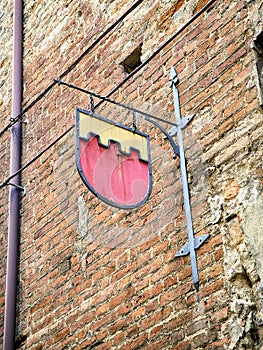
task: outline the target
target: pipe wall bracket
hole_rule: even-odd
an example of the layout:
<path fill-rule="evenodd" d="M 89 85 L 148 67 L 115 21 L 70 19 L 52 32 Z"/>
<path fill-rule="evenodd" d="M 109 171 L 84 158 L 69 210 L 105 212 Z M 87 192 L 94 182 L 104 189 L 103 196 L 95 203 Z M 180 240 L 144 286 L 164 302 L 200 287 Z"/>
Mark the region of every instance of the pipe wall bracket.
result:
<path fill-rule="evenodd" d="M 22 192 L 21 195 L 24 196 L 26 195 L 26 187 L 25 187 L 12 183 L 9 182 L 6 184 L 17 188 L 18 190 L 19 188 Z"/>

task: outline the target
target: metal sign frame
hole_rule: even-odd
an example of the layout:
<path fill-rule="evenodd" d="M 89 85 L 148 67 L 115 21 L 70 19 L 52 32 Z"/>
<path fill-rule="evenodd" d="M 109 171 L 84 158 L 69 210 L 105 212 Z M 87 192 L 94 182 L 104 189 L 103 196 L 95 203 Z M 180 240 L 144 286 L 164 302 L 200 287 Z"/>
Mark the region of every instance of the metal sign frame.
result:
<path fill-rule="evenodd" d="M 148 199 L 151 193 L 152 189 L 152 169 L 151 164 L 150 143 L 150 139 L 149 135 L 124 125 L 105 118 L 93 112 L 84 110 L 85 109 L 76 108 L 76 160 L 77 168 L 81 178 L 85 184 L 91 191 L 94 195 L 107 204 L 122 209 L 131 209 L 136 208 L 144 204 Z M 148 169 L 148 188 L 144 195 L 143 199 L 135 203 L 131 204 L 121 204 L 113 200 L 108 198 L 99 192 L 87 179 L 84 173 L 80 160 L 80 114 L 84 114 L 104 123 L 106 123 L 111 127 L 118 128 L 120 132 L 124 131 L 128 131 L 133 136 L 138 135 L 146 140 L 147 148 L 147 155 L 146 153 L 142 159 L 142 154 L 134 147 L 130 146 L 126 153 L 122 148 L 121 142 L 109 138 L 107 141 L 107 145 L 101 143 L 100 136 L 99 134 L 95 135 L 94 133 L 90 132 L 86 135 L 88 140 L 92 134 L 98 138 L 98 144 L 106 149 L 110 147 L 111 143 L 117 144 L 118 148 L 118 153 L 120 157 L 129 157 L 132 151 L 138 152 L 139 156 L 139 161 L 147 163 Z"/>
<path fill-rule="evenodd" d="M 134 208 L 145 203 L 149 198 L 152 188 L 152 172 L 151 165 L 150 144 L 149 135 L 115 122 L 102 117 L 93 112 L 87 111 L 77 108 L 76 121 L 76 128 L 77 132 L 76 141 L 76 157 L 78 170 L 82 179 L 89 189 L 100 199 L 109 204 L 119 208 L 128 209 Z M 146 196 L 138 205 L 126 206 L 118 205 L 100 195 L 86 180 L 80 165 L 79 158 L 80 149 L 79 146 L 79 113 L 84 113 L 88 114 L 115 126 L 143 136 L 147 138 L 148 146 L 149 179 L 150 186 Z M 188 240 L 179 250 L 175 256 L 177 258 L 188 255 L 189 253 L 192 270 L 192 277 L 195 290 L 198 294 L 199 288 L 199 282 L 197 261 L 196 254 L 196 250 L 209 238 L 209 234 L 200 235 L 196 237 L 194 233 L 188 184 L 187 175 L 187 171 L 182 130 L 187 127 L 190 121 L 194 118 L 195 114 L 181 118 L 179 95 L 176 85 L 178 81 L 178 78 L 174 67 L 171 67 L 170 73 L 169 86 L 172 88 L 174 101 L 175 125 L 168 131 L 155 121 L 146 113 L 139 112 L 144 115 L 145 120 L 153 124 L 161 130 L 165 134 L 173 149 L 174 153 L 174 159 L 179 155 L 180 163 L 180 168 L 184 201 L 184 205 L 186 216 L 186 221 Z M 133 109 L 130 107 L 116 102 L 106 98 L 107 102 L 116 104 L 133 111 Z M 177 136 L 178 145 L 173 141 L 173 136 Z M 199 296 L 197 293 L 197 301 L 199 301 Z M 139 110 L 134 110 L 136 113 Z"/>

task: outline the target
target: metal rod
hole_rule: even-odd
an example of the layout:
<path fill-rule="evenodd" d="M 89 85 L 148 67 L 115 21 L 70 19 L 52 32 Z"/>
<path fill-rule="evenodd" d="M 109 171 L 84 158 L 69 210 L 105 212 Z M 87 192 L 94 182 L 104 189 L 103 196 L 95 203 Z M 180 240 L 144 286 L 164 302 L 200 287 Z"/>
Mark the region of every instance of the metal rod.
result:
<path fill-rule="evenodd" d="M 13 178 L 13 184 L 17 186 L 10 186 L 9 197 L 9 210 L 8 233 L 7 265 L 6 278 L 5 310 L 4 329 L 4 339 L 3 350 L 11 350 L 15 349 L 16 312 L 16 299 L 17 281 L 18 259 L 18 250 L 20 229 L 19 224 L 20 197 L 21 193 L 20 186 L 20 176 L 18 175 Z M 12 117 L 14 118 L 21 112 L 22 106 L 22 49 L 23 45 L 22 41 L 23 10 L 23 0 L 14 0 L 14 16 L 13 23 L 14 27 L 13 46 L 13 67 L 12 90 Z M 21 137 L 22 127 L 20 122 L 18 122 L 12 126 L 11 133 L 11 148 L 10 171 L 11 174 L 16 173 L 20 167 L 21 161 Z"/>
<path fill-rule="evenodd" d="M 179 148 L 180 158 L 180 169 L 182 182 L 184 202 L 184 206 L 186 215 L 186 220 L 188 235 L 188 240 L 190 253 L 190 257 L 192 269 L 192 276 L 195 288 L 198 293 L 199 289 L 199 281 L 197 264 L 195 247 L 194 240 L 194 235 L 191 210 L 189 194 L 185 156 L 183 141 L 182 129 L 181 124 L 181 115 L 180 110 L 179 95 L 178 91 L 176 87 L 177 77 L 176 73 L 173 66 L 171 70 L 171 75 L 173 78 L 170 83 L 173 89 L 174 103 L 175 115 L 176 119 L 177 131 L 177 139 Z"/>
<path fill-rule="evenodd" d="M 77 86 L 63 81 L 59 79 L 56 79 L 58 80 L 54 80 L 60 85 L 62 85 L 76 90 L 94 97 L 98 98 L 103 101 L 113 104 L 128 110 L 139 114 L 143 116 L 158 120 L 159 121 L 164 122 L 170 125 L 176 126 L 176 124 L 174 123 L 156 116 L 140 110 L 131 106 L 117 101 L 93 92 L 82 88 Z M 93 108 L 95 109 L 95 107 L 93 104 Z"/>

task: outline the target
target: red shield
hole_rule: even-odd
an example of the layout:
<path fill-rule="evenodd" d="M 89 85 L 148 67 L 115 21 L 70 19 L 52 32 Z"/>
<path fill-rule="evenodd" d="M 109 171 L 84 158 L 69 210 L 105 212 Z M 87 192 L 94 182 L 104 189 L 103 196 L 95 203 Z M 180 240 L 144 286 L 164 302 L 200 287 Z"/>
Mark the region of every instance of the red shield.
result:
<path fill-rule="evenodd" d="M 99 198 L 108 204 L 121 208 L 134 208 L 139 206 L 146 202 L 150 195 L 152 186 L 151 164 L 150 157 L 150 144 L 148 135 L 115 122 L 106 119 L 93 113 L 79 109 L 77 109 L 76 118 L 76 158 L 78 171 L 82 179 L 89 189 Z"/>

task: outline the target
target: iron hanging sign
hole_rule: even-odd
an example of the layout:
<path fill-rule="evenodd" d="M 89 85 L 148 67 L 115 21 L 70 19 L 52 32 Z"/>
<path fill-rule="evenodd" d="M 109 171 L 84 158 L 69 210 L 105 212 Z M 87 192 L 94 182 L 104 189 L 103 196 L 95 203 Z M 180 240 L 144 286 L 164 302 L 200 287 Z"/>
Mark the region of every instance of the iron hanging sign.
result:
<path fill-rule="evenodd" d="M 76 113 L 76 158 L 77 168 L 83 181 L 90 190 L 100 199 L 110 205 L 124 209 L 131 209 L 140 206 L 146 202 L 151 194 L 152 186 L 152 178 L 149 135 L 102 117 L 92 112 L 77 108 Z"/>
<path fill-rule="evenodd" d="M 87 186 L 98 198 L 111 205 L 121 208 L 135 208 L 145 203 L 151 194 L 152 184 L 152 178 L 149 135 L 140 132 L 134 128 L 130 128 L 99 116 L 93 112 L 77 109 L 76 120 L 76 157 L 78 170 L 82 179 Z M 195 237 L 192 217 L 188 182 L 182 130 L 188 125 L 195 115 L 181 118 L 179 94 L 176 86 L 178 79 L 175 69 L 171 66 L 169 85 L 173 90 L 175 117 L 176 121 L 174 126 L 168 131 L 150 117 L 145 114 L 145 120 L 155 125 L 166 135 L 174 151 L 174 158 L 179 157 L 186 221 L 188 240 L 178 251 L 174 258 L 190 255 L 194 288 L 199 292 L 199 282 L 196 250 L 208 239 L 209 233 Z M 177 136 L 178 145 L 173 141 L 173 136 Z M 114 101 L 107 99 L 108 103 Z M 124 104 L 118 104 L 125 108 Z"/>

